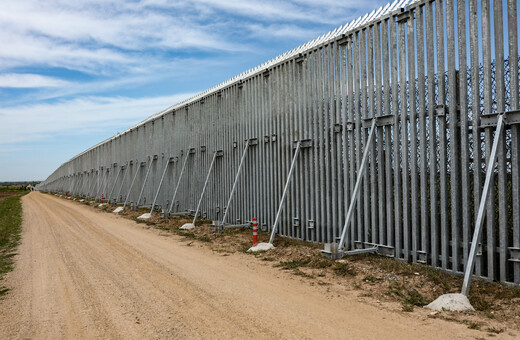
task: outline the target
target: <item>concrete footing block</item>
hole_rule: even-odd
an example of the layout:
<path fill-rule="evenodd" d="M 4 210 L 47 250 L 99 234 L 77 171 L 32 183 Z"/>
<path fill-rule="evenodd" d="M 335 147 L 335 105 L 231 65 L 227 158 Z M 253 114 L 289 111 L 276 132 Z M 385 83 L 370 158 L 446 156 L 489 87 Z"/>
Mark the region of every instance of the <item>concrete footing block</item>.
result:
<path fill-rule="evenodd" d="M 184 225 L 180 227 L 180 229 L 185 230 L 189 230 L 195 228 L 195 225 L 192 223 L 188 223 L 184 224 Z"/>
<path fill-rule="evenodd" d="M 444 294 L 426 306 L 424 308 L 440 311 L 446 310 L 451 311 L 474 311 L 474 309 L 465 295 L 461 294 Z"/>
<path fill-rule="evenodd" d="M 258 244 L 248 249 L 248 252 L 253 252 L 266 251 L 276 248 L 270 243 L 258 243 Z"/>
<path fill-rule="evenodd" d="M 112 212 L 114 213 L 118 213 L 122 211 L 123 211 L 123 207 L 118 207 Z"/>
<path fill-rule="evenodd" d="M 149 219 L 153 216 L 152 215 L 151 213 L 145 213 L 141 215 L 137 218 L 140 219 Z"/>

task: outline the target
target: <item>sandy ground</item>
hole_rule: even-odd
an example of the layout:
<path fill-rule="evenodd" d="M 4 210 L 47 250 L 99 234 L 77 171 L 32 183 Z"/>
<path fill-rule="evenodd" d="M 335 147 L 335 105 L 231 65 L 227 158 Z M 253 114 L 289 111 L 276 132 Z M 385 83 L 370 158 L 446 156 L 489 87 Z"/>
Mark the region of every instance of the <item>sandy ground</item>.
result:
<path fill-rule="evenodd" d="M 18 250 L 15 270 L 7 275 L 5 285 L 12 288 L 6 298 L 0 301 L 0 338 L 15 339 L 100 338 L 107 339 L 206 338 L 225 339 L 231 338 L 336 339 L 474 339 L 486 337 L 485 333 L 469 329 L 465 325 L 427 317 L 428 311 L 413 314 L 393 312 L 363 302 L 351 291 L 335 291 L 327 287 L 305 285 L 292 275 L 268 266 L 257 265 L 255 259 L 244 254 L 219 255 L 206 248 L 188 243 L 180 237 L 137 224 L 133 221 L 48 195 L 33 192 L 23 197 L 24 217 L 22 243 Z M 516 334 L 508 332 L 499 334 L 494 338 L 515 338 Z"/>

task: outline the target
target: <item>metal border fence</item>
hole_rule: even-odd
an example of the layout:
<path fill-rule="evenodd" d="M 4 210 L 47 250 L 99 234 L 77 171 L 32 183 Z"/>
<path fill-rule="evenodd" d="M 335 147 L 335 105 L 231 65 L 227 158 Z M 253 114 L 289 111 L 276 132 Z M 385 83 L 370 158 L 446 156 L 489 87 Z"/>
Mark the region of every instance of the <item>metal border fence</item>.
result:
<path fill-rule="evenodd" d="M 350 249 L 363 249 L 377 245 L 380 252 L 401 260 L 425 264 L 451 272 L 462 273 L 465 267 L 498 115 L 503 116 L 507 126 L 499 138 L 497 161 L 492 164 L 495 174 L 486 210 L 486 218 L 475 264 L 475 276 L 520 285 L 520 138 L 518 19 L 518 0 L 431 0 L 416 1 L 398 0 L 346 25 L 148 118 L 135 126 L 85 151 L 61 166 L 36 188 L 46 191 L 57 191 L 97 199 L 102 195 L 114 203 L 185 213 L 193 212 L 200 201 L 201 216 L 210 219 L 241 223 L 256 216 L 263 230 L 270 230 L 279 215 L 278 233 L 283 236 L 323 243 L 335 242 L 341 234 L 371 126 L 375 126 L 373 141 L 368 147 L 367 164 L 346 242 Z M 278 209 L 290 172 L 292 176 L 279 214 Z"/>

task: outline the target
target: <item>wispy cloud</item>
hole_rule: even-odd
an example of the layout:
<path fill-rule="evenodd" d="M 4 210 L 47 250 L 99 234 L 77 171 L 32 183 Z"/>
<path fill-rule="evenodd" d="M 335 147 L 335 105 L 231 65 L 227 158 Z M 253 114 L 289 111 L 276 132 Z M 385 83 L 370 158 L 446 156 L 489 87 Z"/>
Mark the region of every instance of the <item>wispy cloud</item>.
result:
<path fill-rule="evenodd" d="M 68 81 L 53 77 L 49 77 L 36 74 L 0 74 L 0 87 L 17 88 L 46 88 L 63 87 L 70 86 L 71 83 Z"/>
<path fill-rule="evenodd" d="M 0 109 L 0 144 L 8 144 L 32 141 L 63 135 L 72 136 L 94 131 L 107 131 L 108 135 L 117 133 L 118 129 L 123 130 L 155 112 L 159 112 L 165 108 L 187 98 L 191 97 L 194 93 L 187 93 L 171 96 L 142 98 L 110 97 L 92 97 L 82 98 L 50 104 L 44 104 L 26 105 Z"/>

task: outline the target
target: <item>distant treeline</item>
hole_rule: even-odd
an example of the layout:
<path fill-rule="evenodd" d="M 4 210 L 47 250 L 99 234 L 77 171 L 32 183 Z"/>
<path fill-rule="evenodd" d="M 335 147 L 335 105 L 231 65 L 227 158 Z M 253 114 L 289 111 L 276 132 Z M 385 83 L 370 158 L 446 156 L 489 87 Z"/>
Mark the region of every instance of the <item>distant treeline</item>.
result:
<path fill-rule="evenodd" d="M 34 186 L 41 182 L 37 181 L 25 181 L 23 182 L 0 182 L 0 191 L 22 191 L 29 190 L 28 186 Z"/>

